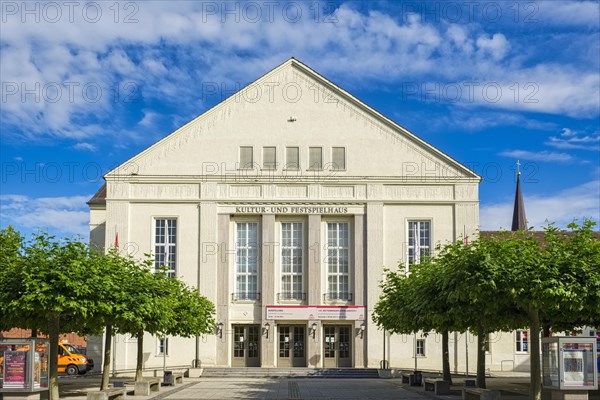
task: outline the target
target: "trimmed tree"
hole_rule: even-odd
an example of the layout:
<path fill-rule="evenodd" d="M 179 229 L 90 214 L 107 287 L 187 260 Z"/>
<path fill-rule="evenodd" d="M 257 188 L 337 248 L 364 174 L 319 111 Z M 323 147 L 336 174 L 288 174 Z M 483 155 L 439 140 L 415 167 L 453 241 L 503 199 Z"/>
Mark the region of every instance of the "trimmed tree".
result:
<path fill-rule="evenodd" d="M 74 240 L 59 241 L 45 233 L 39 233 L 28 243 L 21 242 L 21 247 L 17 252 L 21 255 L 14 257 L 14 246 L 18 241 L 14 232 L 5 229 L 2 234 L 3 252 L 2 258 L 11 261 L 3 265 L 0 286 L 3 319 L 3 328 L 19 327 L 25 329 L 38 329 L 48 334 L 50 342 L 50 369 L 49 384 L 50 400 L 59 399 L 57 372 L 58 345 L 60 333 L 69 332 L 76 332 L 83 335 L 100 331 L 101 327 L 96 318 L 105 308 L 104 300 L 100 295 L 103 287 L 111 281 L 112 276 L 101 273 L 101 257 L 86 245 Z M 4 253 L 5 249 L 13 253 Z"/>

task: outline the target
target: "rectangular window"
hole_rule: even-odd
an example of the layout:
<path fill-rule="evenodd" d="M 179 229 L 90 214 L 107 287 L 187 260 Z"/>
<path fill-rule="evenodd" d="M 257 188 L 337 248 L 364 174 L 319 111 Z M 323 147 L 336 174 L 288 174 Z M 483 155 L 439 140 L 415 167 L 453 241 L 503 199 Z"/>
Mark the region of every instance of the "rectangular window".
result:
<path fill-rule="evenodd" d="M 157 347 L 158 347 L 157 351 L 157 355 L 164 356 L 168 356 L 169 346 L 169 341 L 167 337 L 160 337 L 159 339 L 158 337 Z"/>
<path fill-rule="evenodd" d="M 516 352 L 528 352 L 528 332 L 525 330 L 518 330 L 515 332 L 516 336 Z"/>
<path fill-rule="evenodd" d="M 154 264 L 156 272 L 157 271 L 164 266 L 169 277 L 176 277 L 176 267 L 177 261 L 176 259 L 177 219 L 155 219 L 154 258 L 155 256 Z"/>
<path fill-rule="evenodd" d="M 240 161 L 239 168 L 242 169 L 249 169 L 253 168 L 253 147 L 251 146 L 241 146 L 240 149 Z"/>
<path fill-rule="evenodd" d="M 234 300 L 259 300 L 258 283 L 258 223 L 254 222 L 238 222 L 236 225 L 236 292 L 234 295 Z"/>
<path fill-rule="evenodd" d="M 426 353 L 425 352 L 425 339 L 417 339 L 416 342 L 416 356 L 419 357 L 425 357 Z"/>
<path fill-rule="evenodd" d="M 277 165 L 276 160 L 276 147 L 263 147 L 263 169 L 268 169 L 275 170 Z"/>
<path fill-rule="evenodd" d="M 331 222 L 327 224 L 327 300 L 340 300 L 351 301 L 351 296 L 349 282 L 350 275 L 349 270 L 349 223 L 345 222 Z"/>
<path fill-rule="evenodd" d="M 407 261 L 408 265 L 418 264 L 422 257 L 430 255 L 431 232 L 430 229 L 430 221 L 408 221 L 408 244 Z"/>
<path fill-rule="evenodd" d="M 320 147 L 309 147 L 309 169 L 317 170 L 321 170 L 323 169 L 323 165 L 322 148 Z"/>
<path fill-rule="evenodd" d="M 343 147 L 333 147 L 332 150 L 332 169 L 337 170 L 345 170 L 346 168 L 346 154 L 345 150 L 347 150 Z"/>
<path fill-rule="evenodd" d="M 280 299 L 285 300 L 303 300 L 305 296 L 303 289 L 303 224 L 299 222 L 281 223 L 281 288 Z"/>
<path fill-rule="evenodd" d="M 286 147 L 286 164 L 285 168 L 287 169 L 296 170 L 300 168 L 299 147 Z"/>

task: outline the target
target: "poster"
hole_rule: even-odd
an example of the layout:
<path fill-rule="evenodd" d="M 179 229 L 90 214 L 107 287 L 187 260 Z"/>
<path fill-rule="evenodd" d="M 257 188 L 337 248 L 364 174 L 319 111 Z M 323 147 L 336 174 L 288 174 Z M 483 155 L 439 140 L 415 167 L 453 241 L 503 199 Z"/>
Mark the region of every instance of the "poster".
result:
<path fill-rule="evenodd" d="M 3 388 L 26 388 L 26 367 L 27 351 L 5 351 L 4 354 L 3 383 Z"/>
<path fill-rule="evenodd" d="M 584 352 L 580 350 L 565 350 L 563 356 L 564 382 L 566 386 L 583 386 L 585 382 L 584 381 Z"/>

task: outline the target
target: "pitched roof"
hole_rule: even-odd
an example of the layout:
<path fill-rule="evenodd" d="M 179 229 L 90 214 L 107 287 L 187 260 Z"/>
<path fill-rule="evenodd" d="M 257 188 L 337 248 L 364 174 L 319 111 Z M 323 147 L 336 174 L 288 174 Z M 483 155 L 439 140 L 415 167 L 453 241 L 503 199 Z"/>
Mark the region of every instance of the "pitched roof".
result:
<path fill-rule="evenodd" d="M 106 204 L 106 200 L 107 186 L 105 182 L 103 185 L 94 195 L 87 203 L 89 205 L 104 205 Z"/>
<path fill-rule="evenodd" d="M 238 93 L 249 87 L 253 87 L 264 82 L 267 82 L 270 77 L 286 68 L 293 68 L 311 78 L 336 94 L 381 123 L 389 128 L 397 134 L 403 135 L 415 143 L 448 163 L 469 177 L 475 179 L 479 182 L 482 178 L 472 170 L 438 149 L 397 123 L 382 114 L 343 89 L 300 61 L 292 57 L 243 88 Z M 166 145 L 167 142 L 186 130 L 187 127 L 193 125 L 196 121 L 207 118 L 217 110 L 236 100 L 236 94 L 232 94 L 231 96 L 182 126 L 144 150 L 118 166 L 114 169 L 108 172 L 105 176 L 109 177 L 117 173 L 116 171 L 123 165 L 134 164 L 143 157 L 160 146 Z"/>

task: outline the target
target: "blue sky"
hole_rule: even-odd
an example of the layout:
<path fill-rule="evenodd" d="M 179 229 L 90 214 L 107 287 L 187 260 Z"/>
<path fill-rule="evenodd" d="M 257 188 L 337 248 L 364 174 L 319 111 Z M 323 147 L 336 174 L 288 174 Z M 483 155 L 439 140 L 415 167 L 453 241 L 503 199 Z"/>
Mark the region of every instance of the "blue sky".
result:
<path fill-rule="evenodd" d="M 89 217 L 86 202 L 103 183 L 102 175 L 292 56 L 296 58 L 484 177 L 480 190 L 482 230 L 510 228 L 516 159 L 521 160 L 527 215 L 530 224 L 539 228 L 548 219 L 563 227 L 574 218 L 600 219 L 600 7 L 598 1 L 356 2 L 187 2 L 181 1 L 77 2 L 24 2 L 2 1 L 0 30 L 1 126 L 0 226 L 12 225 L 26 233 L 42 228 L 64 237 L 77 234 L 87 238 Z"/>

